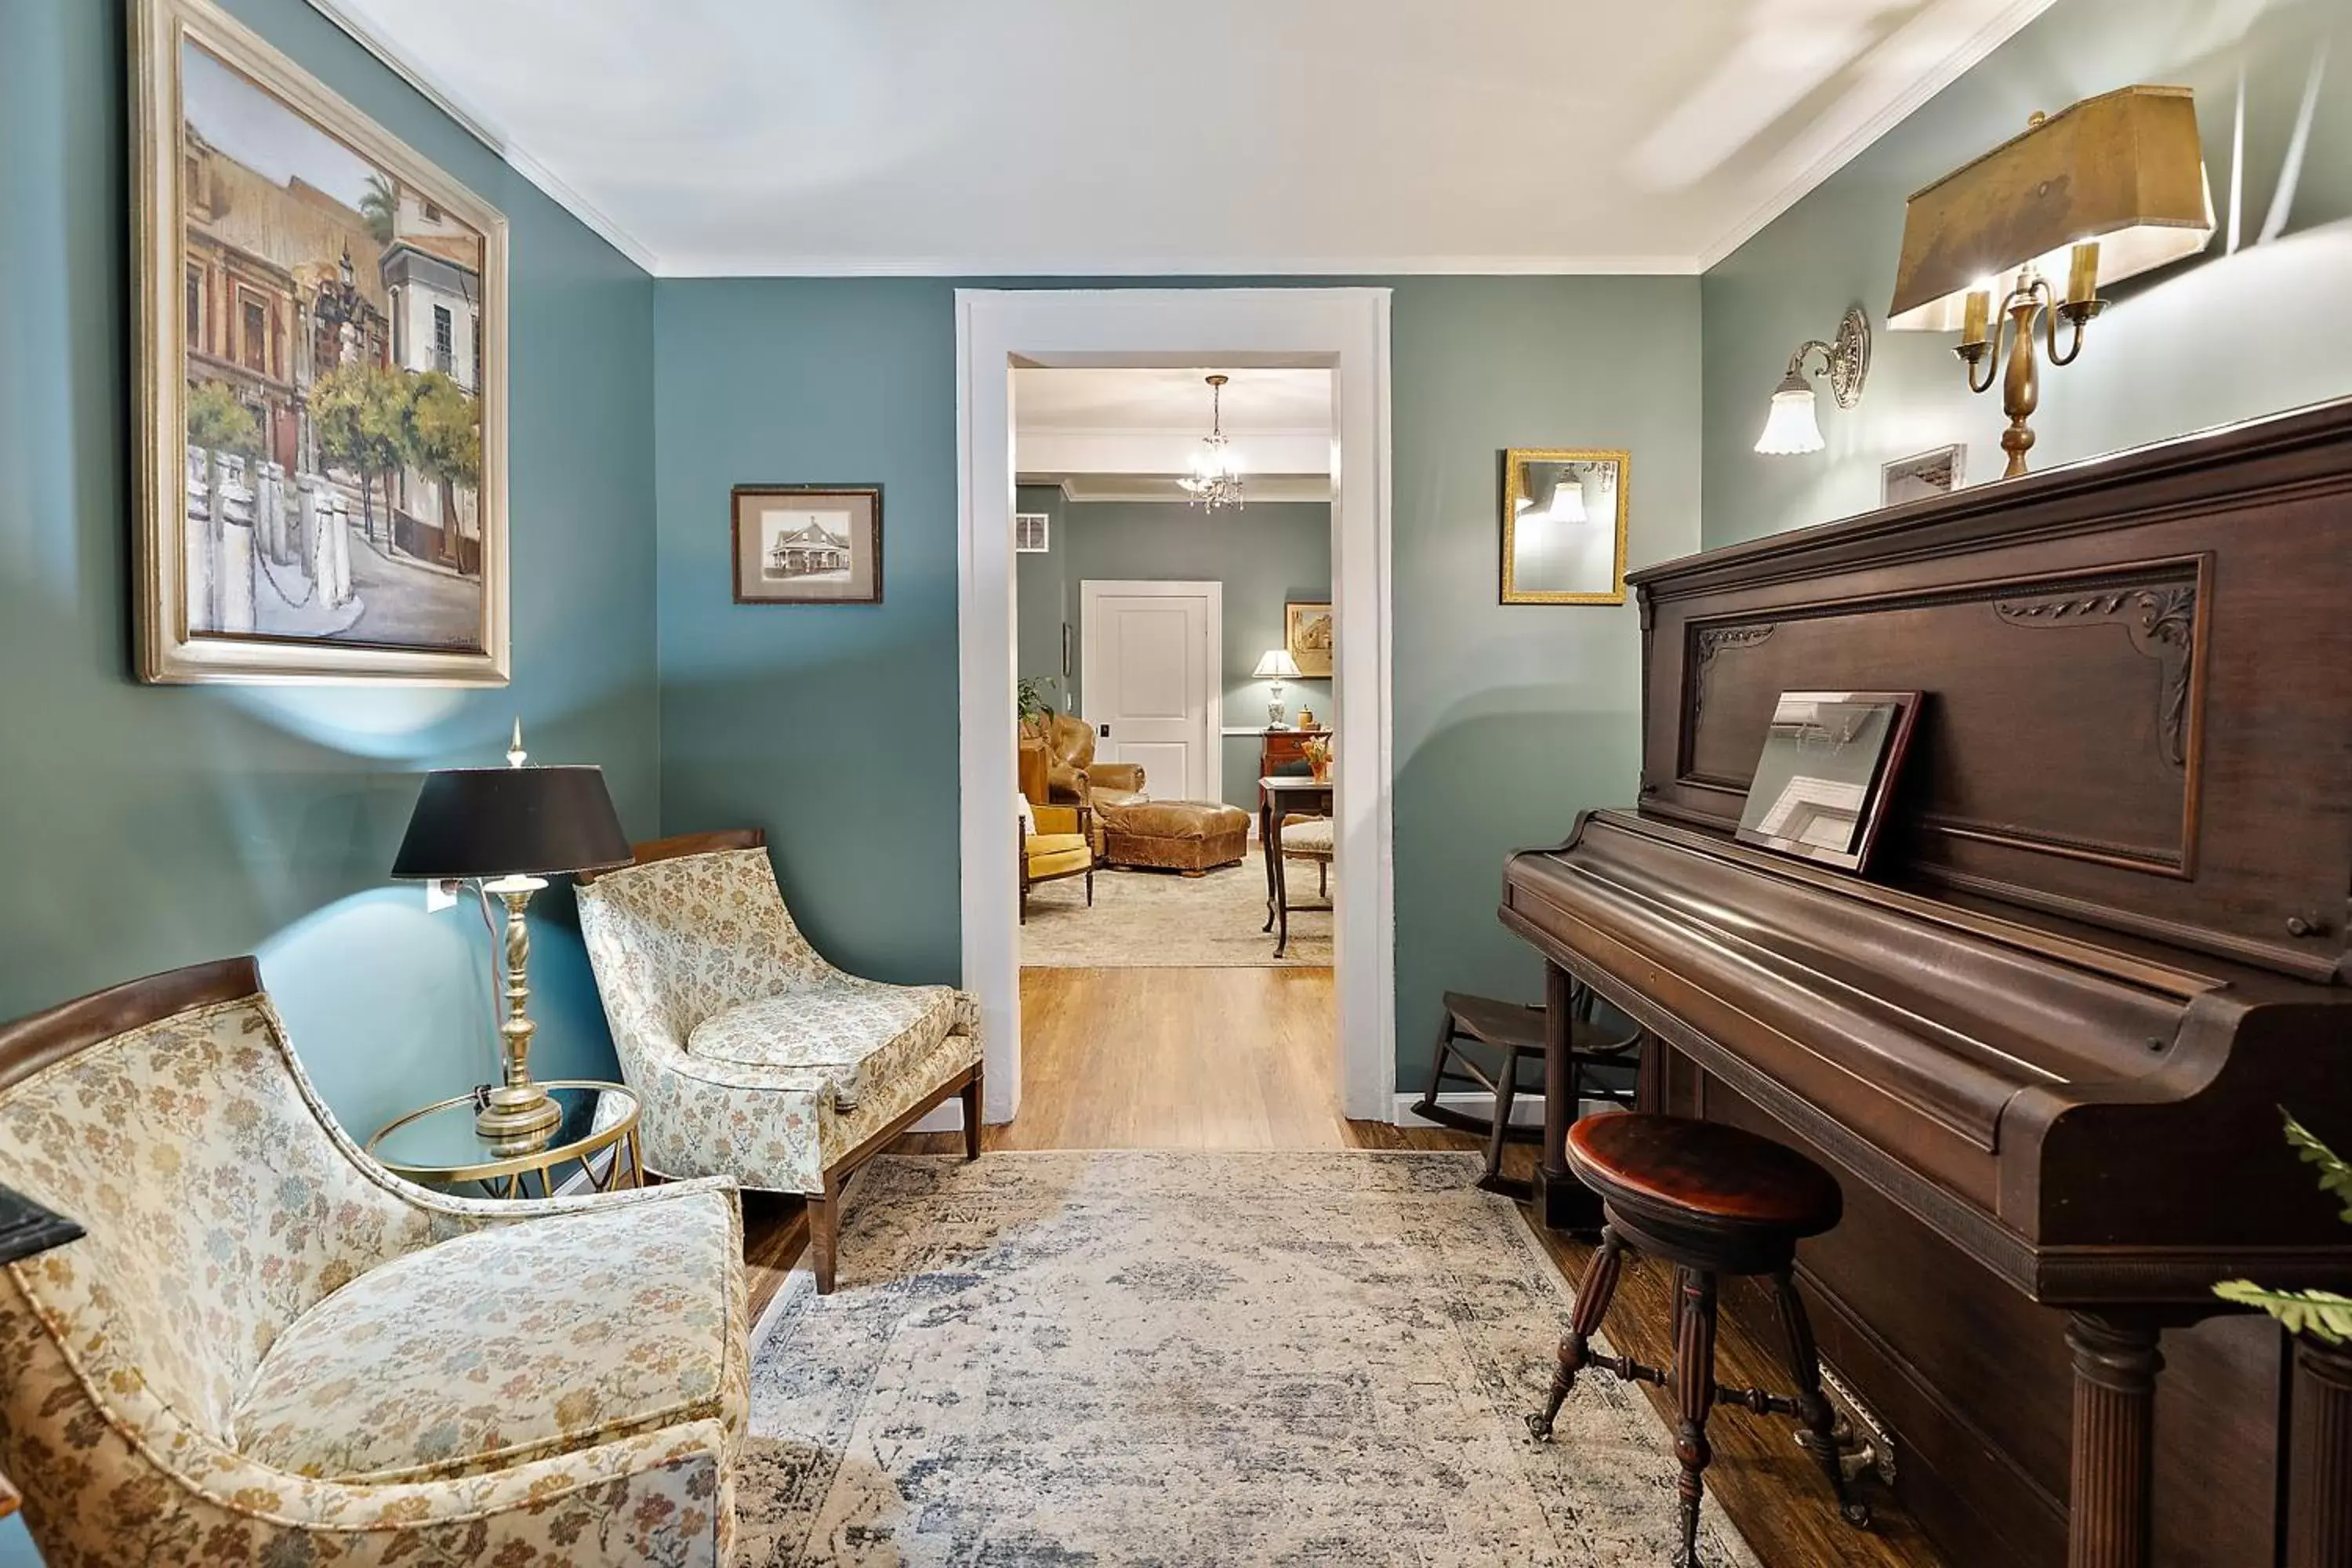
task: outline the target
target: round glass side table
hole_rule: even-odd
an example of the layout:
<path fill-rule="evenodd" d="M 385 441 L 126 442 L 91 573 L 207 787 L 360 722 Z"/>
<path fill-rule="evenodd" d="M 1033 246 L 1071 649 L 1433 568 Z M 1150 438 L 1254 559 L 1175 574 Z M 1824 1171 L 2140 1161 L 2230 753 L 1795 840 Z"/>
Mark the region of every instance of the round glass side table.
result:
<path fill-rule="evenodd" d="M 558 1168 L 574 1166 L 591 1191 L 608 1192 L 644 1184 L 638 1134 L 639 1102 L 625 1085 L 591 1080 L 558 1080 L 541 1083 L 562 1110 L 562 1119 L 541 1149 L 506 1154 L 475 1131 L 476 1097 L 468 1093 L 405 1114 L 379 1130 L 368 1142 L 367 1152 L 396 1174 L 425 1184 L 478 1191 L 461 1194 L 511 1199 L 553 1196 L 571 1176 Z"/>

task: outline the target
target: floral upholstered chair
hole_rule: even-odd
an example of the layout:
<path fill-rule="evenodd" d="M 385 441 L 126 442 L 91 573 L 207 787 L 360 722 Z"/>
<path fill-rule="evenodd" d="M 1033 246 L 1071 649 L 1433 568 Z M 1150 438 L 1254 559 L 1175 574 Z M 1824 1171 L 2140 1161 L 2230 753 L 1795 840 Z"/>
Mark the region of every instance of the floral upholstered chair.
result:
<path fill-rule="evenodd" d="M 739 1207 L 723 1183 L 524 1204 L 448 1200 L 394 1179 L 346 1139 L 313 1095 L 247 958 L 137 981 L 0 1028 L 0 1181 L 80 1222 L 85 1237 L 0 1270 L 0 1465 L 25 1493 L 26 1521 L 50 1568 L 184 1564 L 720 1564 L 732 1550 L 732 1469 L 745 1426 L 748 1381 Z"/>
<path fill-rule="evenodd" d="M 813 950 L 788 913 L 758 829 L 682 836 L 637 846 L 633 866 L 577 878 L 581 927 L 626 1080 L 640 1101 L 646 1168 L 672 1176 L 725 1174 L 750 1187 L 803 1194 L 809 1204 L 811 1268 L 821 1294 L 834 1289 L 841 1189 L 856 1169 L 950 1095 L 961 1095 L 968 1158 L 979 1157 L 982 1068 L 977 1005 L 953 987 L 893 985 L 841 973 Z"/>

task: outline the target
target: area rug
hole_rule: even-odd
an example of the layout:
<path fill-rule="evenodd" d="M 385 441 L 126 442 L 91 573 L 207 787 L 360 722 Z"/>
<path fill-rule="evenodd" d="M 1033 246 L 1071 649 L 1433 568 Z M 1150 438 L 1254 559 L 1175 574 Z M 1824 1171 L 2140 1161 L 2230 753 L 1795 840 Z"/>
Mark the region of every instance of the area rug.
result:
<path fill-rule="evenodd" d="M 1156 870 L 1097 870 L 1094 908 L 1086 908 L 1084 879 L 1072 878 L 1041 885 L 1032 892 L 1027 923 L 1021 930 L 1023 964 L 1050 967 L 1210 967 L 1329 966 L 1332 963 L 1332 914 L 1326 910 L 1293 910 L 1286 958 L 1274 957 L 1275 937 L 1261 931 L 1266 913 L 1265 870 L 1261 854 L 1254 847 L 1242 863 L 1193 878 Z M 1291 894 L 1293 900 L 1319 902 L 1312 863 L 1293 861 Z"/>
<path fill-rule="evenodd" d="M 1570 1294 L 1511 1204 L 1474 1189 L 1479 1162 L 1470 1153 L 1122 1152 L 990 1154 L 978 1163 L 885 1157 L 870 1165 L 846 1204 L 837 1293 L 818 1299 L 804 1272 L 787 1281 L 753 1353 L 751 1429 L 737 1494 L 744 1565 L 1051 1565 L 1412 1564 L 1418 1568 L 1605 1568 L 1668 1563 L 1675 1544 L 1676 1497 L 1669 1436 L 1639 1394 L 1601 1376 L 1581 1382 L 1549 1446 L 1529 1441 L 1522 1419 L 1543 1397 Z M 1700 1560 L 1710 1568 L 1754 1568 L 1755 1560 L 1709 1500 Z"/>

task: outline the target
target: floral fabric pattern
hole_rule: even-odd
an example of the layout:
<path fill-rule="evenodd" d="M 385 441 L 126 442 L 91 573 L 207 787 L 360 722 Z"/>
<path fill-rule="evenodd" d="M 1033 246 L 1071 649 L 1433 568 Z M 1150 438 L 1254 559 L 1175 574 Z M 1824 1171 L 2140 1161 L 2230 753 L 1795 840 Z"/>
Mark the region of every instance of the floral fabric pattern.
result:
<path fill-rule="evenodd" d="M 699 1192 L 682 1201 L 646 1205 L 466 1236 L 393 1261 L 332 1295 L 282 1332 L 233 1413 L 236 1448 L 253 1459 L 296 1473 L 382 1483 L 475 1474 L 603 1441 L 701 1419 L 718 1419 L 734 1440 L 743 1427 L 744 1344 L 727 1299 L 703 1282 L 724 1279 L 740 1295 L 740 1242 L 733 1205 L 723 1193 Z"/>
<path fill-rule="evenodd" d="M 900 986 L 840 974 L 781 995 L 739 1005 L 703 1020 L 691 1031 L 687 1052 L 697 1058 L 751 1065 L 821 1069 L 831 1087 L 838 1110 L 854 1110 L 869 1085 L 899 1075 L 909 1061 L 927 1055 L 963 1017 L 955 990 L 943 986 Z"/>
<path fill-rule="evenodd" d="M 0 1093 L 0 1180 L 79 1220 L 86 1237 L 0 1271 L 0 1463 L 25 1494 L 26 1521 L 51 1568 L 104 1564 L 494 1562 L 513 1568 L 567 1563 L 719 1564 L 731 1548 L 733 1467 L 742 1423 L 743 1288 L 740 1268 L 676 1244 L 691 1230 L 740 1232 L 723 1183 L 525 1205 L 447 1199 L 397 1181 L 356 1149 L 316 1100 L 266 998 L 258 994 L 184 1011 L 53 1063 Z M 438 1479 L 393 1484 L 297 1473 L 237 1448 L 238 1420 L 281 1342 L 299 1355 L 304 1320 L 390 1270 L 462 1245 L 473 1262 L 463 1271 L 478 1299 L 497 1296 L 506 1257 L 586 1246 L 606 1229 L 666 1233 L 625 1330 L 658 1336 L 657 1319 L 717 1319 L 730 1345 L 703 1413 L 617 1437 L 593 1424 L 516 1463 L 476 1466 L 450 1441 L 425 1470 Z M 540 1358 L 516 1400 L 552 1404 L 539 1379 L 600 1395 L 610 1384 L 594 1356 Z M 457 1357 L 468 1326 L 449 1322 L 438 1352 Z"/>
<path fill-rule="evenodd" d="M 580 924 L 627 1082 L 643 1101 L 641 1126 L 647 1167 L 672 1176 L 725 1175 L 762 1190 L 822 1193 L 826 1168 L 982 1058 L 977 1005 L 968 994 L 945 987 L 895 987 L 843 973 L 816 954 L 791 921 L 764 848 L 683 855 L 604 874 L 579 890 Z M 703 1037 L 703 1026 L 750 1004 L 761 1004 L 756 1034 L 748 1016 Z"/>

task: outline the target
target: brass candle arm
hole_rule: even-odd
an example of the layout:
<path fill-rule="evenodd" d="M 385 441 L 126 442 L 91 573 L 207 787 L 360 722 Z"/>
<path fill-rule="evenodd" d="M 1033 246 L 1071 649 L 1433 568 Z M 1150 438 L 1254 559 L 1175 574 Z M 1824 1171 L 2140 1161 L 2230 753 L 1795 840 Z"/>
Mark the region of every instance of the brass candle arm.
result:
<path fill-rule="evenodd" d="M 2081 353 L 2088 321 L 2104 309 L 2105 301 L 2095 297 L 2060 301 L 2048 281 L 2030 264 L 2021 268 L 1985 338 L 1958 344 L 1955 351 L 1967 366 L 1967 382 L 1971 394 L 1989 391 L 1998 374 L 2003 381 L 2003 409 L 2010 422 L 2000 441 L 2009 458 L 2003 478 L 2018 478 L 2028 472 L 2026 455 L 2036 439 L 2028 421 L 2039 406 L 2039 366 L 2035 340 L 2036 317 L 2040 319 L 2047 359 L 2055 367 L 2072 363 Z M 2063 352 L 2059 347 L 2059 322 L 2062 316 L 2072 330 Z M 2004 375 L 2000 353 L 2005 335 L 2009 343 Z"/>

